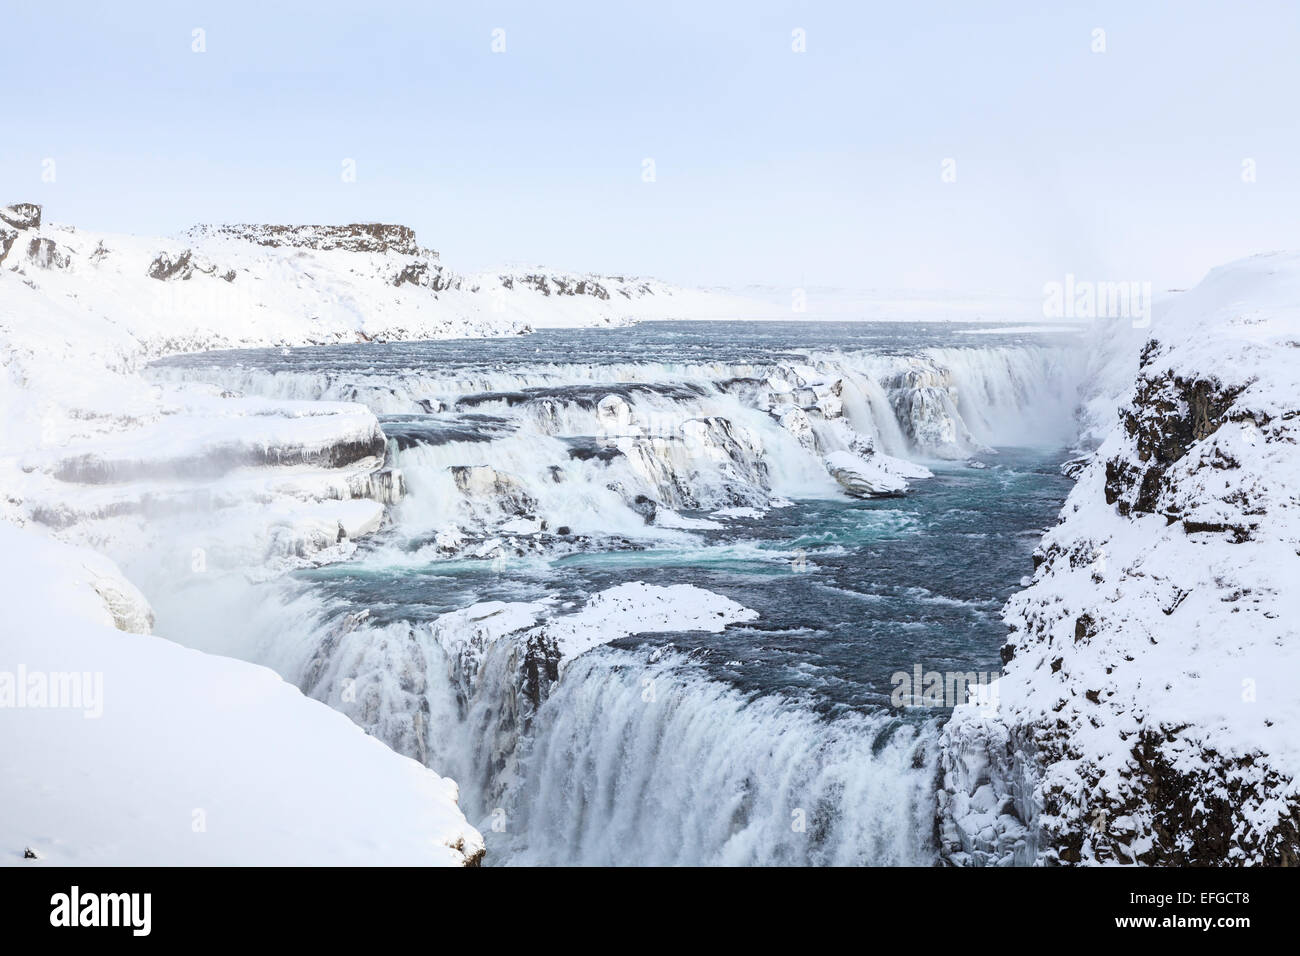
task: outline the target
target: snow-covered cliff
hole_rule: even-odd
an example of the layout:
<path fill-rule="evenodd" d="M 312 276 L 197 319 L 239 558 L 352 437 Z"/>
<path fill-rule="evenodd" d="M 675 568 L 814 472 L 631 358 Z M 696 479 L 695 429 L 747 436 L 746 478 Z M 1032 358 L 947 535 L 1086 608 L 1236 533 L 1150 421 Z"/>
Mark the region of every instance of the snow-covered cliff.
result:
<path fill-rule="evenodd" d="M 1032 583 L 1004 609 L 1010 631 L 996 705 L 960 707 L 944 732 L 939 809 L 942 854 L 952 863 L 1291 864 L 1300 863 L 1300 768 L 1300 601 L 1293 586 L 1300 572 L 1298 420 L 1300 405 L 1300 257 L 1275 253 L 1216 268 L 1197 288 L 1167 302 L 1144 333 L 1133 381 L 1117 423 L 1081 473 L 1056 526 L 1043 538 Z"/>

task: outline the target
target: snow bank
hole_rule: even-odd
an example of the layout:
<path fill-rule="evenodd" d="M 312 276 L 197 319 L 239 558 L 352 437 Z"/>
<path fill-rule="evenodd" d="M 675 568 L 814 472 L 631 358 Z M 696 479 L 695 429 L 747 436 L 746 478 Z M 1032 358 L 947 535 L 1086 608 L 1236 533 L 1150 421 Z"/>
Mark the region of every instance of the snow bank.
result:
<path fill-rule="evenodd" d="M 343 716 L 309 699 L 266 668 L 182 648 L 164 639 L 115 629 L 148 621 L 148 606 L 103 557 L 0 522 L 0 597 L 7 619 L 0 645 L 0 807 L 0 862 L 24 866 L 28 847 L 45 863 L 85 865 L 463 865 L 476 861 L 484 842 L 457 807 L 457 786 L 367 736 Z M 42 701 L 35 696 L 38 684 L 49 689 Z M 22 673 L 26 692 L 12 683 Z"/>

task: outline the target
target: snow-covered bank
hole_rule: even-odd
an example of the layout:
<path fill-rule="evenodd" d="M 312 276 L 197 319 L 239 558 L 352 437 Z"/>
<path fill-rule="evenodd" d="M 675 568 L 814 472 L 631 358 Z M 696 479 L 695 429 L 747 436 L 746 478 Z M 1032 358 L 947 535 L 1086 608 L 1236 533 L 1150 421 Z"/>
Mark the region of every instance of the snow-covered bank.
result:
<path fill-rule="evenodd" d="M 956 863 L 1296 864 L 1300 859 L 1300 705 L 1291 683 L 1300 675 L 1300 604 L 1293 585 L 1300 571 L 1300 530 L 1295 493 L 1300 473 L 1295 451 L 1300 398 L 1300 256 L 1258 256 L 1214 270 L 1198 287 L 1159 308 L 1133 369 L 1136 376 L 1119 420 L 1082 473 L 1062 512 L 1062 522 L 1044 537 L 1032 584 L 1009 603 L 1004 614 L 1011 628 L 997 718 L 987 718 L 975 707 L 960 708 L 944 731 L 939 820 L 945 858 Z"/>
<path fill-rule="evenodd" d="M 311 700 L 264 667 L 199 653 L 147 633 L 153 617 L 142 595 L 103 557 L 0 522 L 0 552 L 6 557 L 0 592 L 6 618 L 0 660 L 0 863 L 103 865 L 345 865 L 350 864 L 463 865 L 479 861 L 484 842 L 457 807 L 457 786 L 367 736 L 341 715 Z"/>

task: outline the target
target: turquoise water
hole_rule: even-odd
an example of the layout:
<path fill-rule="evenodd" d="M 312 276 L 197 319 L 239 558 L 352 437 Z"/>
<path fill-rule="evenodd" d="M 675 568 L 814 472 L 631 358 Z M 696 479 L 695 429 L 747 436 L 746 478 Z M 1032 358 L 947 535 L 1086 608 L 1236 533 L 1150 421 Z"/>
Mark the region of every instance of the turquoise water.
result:
<path fill-rule="evenodd" d="M 298 574 L 345 604 L 370 608 L 374 619 L 427 620 L 452 609 L 483 600 L 577 599 L 622 582 L 690 583 L 730 597 L 761 614 L 755 623 L 733 626 L 720 635 L 688 633 L 626 639 L 618 645 L 663 644 L 707 652 L 696 657 L 712 676 L 744 690 L 798 695 L 820 710 L 869 709 L 888 701 L 892 674 L 921 663 L 925 670 L 993 672 L 1000 668 L 999 648 L 1005 638 L 999 608 L 1032 569 L 1031 553 L 1043 530 L 1052 523 L 1071 482 L 1058 472 L 1065 450 L 1003 448 L 981 469 L 962 464 L 934 464 L 935 477 L 917 481 L 908 497 L 865 501 L 804 499 L 756 518 L 732 519 L 720 530 L 697 532 L 700 542 L 690 547 L 584 553 L 549 559 L 457 560 L 384 568 L 384 558 L 399 536 L 373 540 L 359 561 Z"/>

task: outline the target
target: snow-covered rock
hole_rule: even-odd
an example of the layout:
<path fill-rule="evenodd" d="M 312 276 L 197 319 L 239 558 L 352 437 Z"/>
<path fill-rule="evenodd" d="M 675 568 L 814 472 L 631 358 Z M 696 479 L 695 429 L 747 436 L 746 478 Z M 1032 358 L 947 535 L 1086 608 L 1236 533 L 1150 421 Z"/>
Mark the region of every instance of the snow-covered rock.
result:
<path fill-rule="evenodd" d="M 1300 511 L 1295 492 L 1300 476 L 1295 448 L 1300 437 L 1300 256 L 1269 254 L 1214 269 L 1199 286 L 1160 307 L 1132 368 L 1137 376 L 1118 422 L 1081 472 L 1056 526 L 1043 539 L 1032 584 L 1009 602 L 1004 613 L 1010 628 L 996 716 L 960 707 L 945 732 L 939 820 L 945 858 L 953 862 L 1020 862 L 1272 865 L 1300 863 L 1300 702 L 1291 683 L 1300 672 Z"/>
<path fill-rule="evenodd" d="M 864 498 L 901 495 L 907 488 L 907 481 L 903 476 L 889 469 L 881 463 L 863 458 L 842 450 L 830 453 L 825 458 L 827 469 L 848 494 L 854 497 Z"/>

